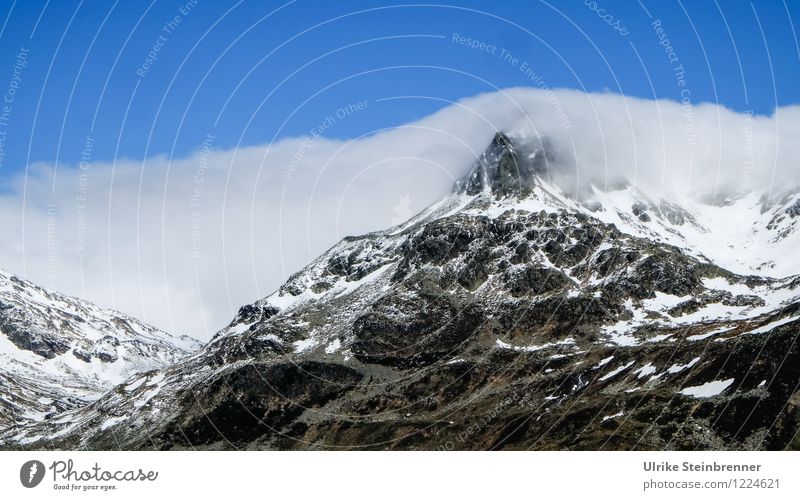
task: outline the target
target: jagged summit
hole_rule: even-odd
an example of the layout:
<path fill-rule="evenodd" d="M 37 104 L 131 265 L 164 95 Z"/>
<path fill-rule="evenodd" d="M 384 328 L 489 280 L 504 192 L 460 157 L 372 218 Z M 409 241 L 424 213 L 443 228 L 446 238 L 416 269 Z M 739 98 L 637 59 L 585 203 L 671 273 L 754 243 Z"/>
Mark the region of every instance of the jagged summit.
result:
<path fill-rule="evenodd" d="M 486 150 L 476 162 L 467 177 L 455 185 L 455 192 L 471 195 L 489 192 L 498 197 L 519 196 L 526 196 L 535 184 L 537 177 L 547 178 L 554 159 L 552 148 L 547 140 L 541 139 L 523 141 L 501 132 L 497 132 Z"/>
<path fill-rule="evenodd" d="M 800 242 L 800 189 L 794 186 L 761 190 L 719 191 L 715 194 L 687 193 L 682 195 L 668 190 L 654 192 L 620 177 L 612 180 L 593 179 L 590 171 L 578 176 L 547 138 L 524 137 L 498 132 L 464 178 L 455 184 L 453 196 L 438 209 L 412 219 L 404 228 L 463 209 L 473 213 L 500 215 L 507 210 L 544 211 L 549 212 L 576 211 L 616 227 L 624 233 L 681 248 L 688 253 L 738 273 L 763 275 L 778 278 L 800 274 L 800 261 L 793 250 Z"/>

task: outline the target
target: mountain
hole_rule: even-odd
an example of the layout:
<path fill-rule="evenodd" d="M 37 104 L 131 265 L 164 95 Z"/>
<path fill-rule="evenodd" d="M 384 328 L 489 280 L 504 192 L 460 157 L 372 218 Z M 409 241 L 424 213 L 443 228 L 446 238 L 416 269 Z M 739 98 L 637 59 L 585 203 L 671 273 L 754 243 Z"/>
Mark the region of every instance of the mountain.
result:
<path fill-rule="evenodd" d="M 674 449 L 798 449 L 800 357 L 800 267 L 788 252 L 796 242 L 797 191 L 778 197 L 749 195 L 703 203 L 691 200 L 653 201 L 628 183 L 599 187 L 588 182 L 571 191 L 560 187 L 565 167 L 548 141 L 497 136 L 450 195 L 400 226 L 341 241 L 290 279 L 272 295 L 246 307 L 201 350 L 169 366 L 135 375 L 88 405 L 0 434 L 4 447 L 87 449 Z"/>
<path fill-rule="evenodd" d="M 11 428 L 50 418 L 66 410 L 83 407 L 136 372 L 152 370 L 175 362 L 190 352 L 200 348 L 200 343 L 188 337 L 174 337 L 117 312 L 102 309 L 85 301 L 49 291 L 0 270 L 0 427 Z"/>

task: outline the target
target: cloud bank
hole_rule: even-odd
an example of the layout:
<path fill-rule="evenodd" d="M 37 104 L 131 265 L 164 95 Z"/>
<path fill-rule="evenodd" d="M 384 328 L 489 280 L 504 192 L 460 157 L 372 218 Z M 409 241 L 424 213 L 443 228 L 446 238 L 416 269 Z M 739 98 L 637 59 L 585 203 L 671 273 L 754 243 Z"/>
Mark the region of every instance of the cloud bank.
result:
<path fill-rule="evenodd" d="M 770 117 L 737 112 L 710 103 L 689 107 L 675 102 L 638 99 L 612 94 L 590 94 L 567 90 L 510 89 L 459 101 L 418 122 L 347 141 L 325 139 L 323 135 L 286 139 L 267 145 L 229 150 L 217 149 L 211 136 L 188 158 L 153 157 L 144 160 L 88 161 L 72 165 L 31 164 L 28 175 L 13 178 L 0 198 L 0 221 L 5 229 L 0 251 L 0 267 L 41 284 L 128 313 L 168 331 L 207 339 L 232 318 L 239 307 L 271 293 L 291 274 L 343 237 L 396 225 L 447 193 L 457 179 L 464 175 L 496 131 L 548 138 L 557 149 L 559 161 L 578 178 L 602 183 L 625 177 L 655 197 L 759 189 L 775 193 L 800 181 L 800 140 L 800 106 L 778 108 Z"/>

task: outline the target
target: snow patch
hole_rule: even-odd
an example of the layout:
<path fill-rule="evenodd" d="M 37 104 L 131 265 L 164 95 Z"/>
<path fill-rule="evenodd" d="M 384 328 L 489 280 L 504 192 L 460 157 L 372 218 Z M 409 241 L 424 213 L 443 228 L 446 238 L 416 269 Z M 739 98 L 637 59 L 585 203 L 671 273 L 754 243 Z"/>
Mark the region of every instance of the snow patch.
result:
<path fill-rule="evenodd" d="M 678 392 L 681 394 L 698 398 L 707 398 L 716 396 L 722 393 L 726 389 L 732 385 L 735 379 L 733 378 L 721 381 L 714 381 L 703 384 L 699 386 L 694 386 L 685 388 Z"/>
<path fill-rule="evenodd" d="M 637 378 L 643 378 L 656 372 L 657 370 L 655 366 L 648 362 L 648 363 L 633 373 L 637 374 Z"/>
<path fill-rule="evenodd" d="M 667 371 L 667 373 L 672 374 L 680 373 L 680 372 L 692 367 L 700 360 L 700 357 L 695 357 L 688 363 L 683 365 L 677 364 L 673 364 Z"/>
<path fill-rule="evenodd" d="M 617 375 L 627 369 L 635 363 L 633 361 L 625 365 L 621 366 L 614 370 L 608 373 L 599 379 L 600 381 L 604 381 L 609 379 Z"/>
<path fill-rule="evenodd" d="M 341 348 L 341 342 L 338 338 L 336 339 L 326 346 L 325 350 L 326 354 L 332 354 L 340 350 Z"/>
<path fill-rule="evenodd" d="M 794 316 L 775 321 L 765 325 L 753 330 L 745 332 L 745 334 L 751 334 L 751 335 L 767 333 L 776 328 L 798 320 L 800 316 Z"/>

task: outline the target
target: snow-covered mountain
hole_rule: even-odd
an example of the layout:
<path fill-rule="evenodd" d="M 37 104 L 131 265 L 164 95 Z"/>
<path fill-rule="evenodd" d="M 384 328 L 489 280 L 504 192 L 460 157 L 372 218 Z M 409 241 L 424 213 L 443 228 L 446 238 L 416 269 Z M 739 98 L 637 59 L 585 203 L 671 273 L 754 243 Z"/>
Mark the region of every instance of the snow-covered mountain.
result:
<path fill-rule="evenodd" d="M 88 302 L 49 291 L 0 270 L 0 426 L 7 427 L 45 419 L 69 409 L 83 406 L 135 373 L 155 369 L 177 361 L 190 352 L 199 349 L 200 343 L 188 337 L 174 337 L 120 313 L 102 309 Z"/>
<path fill-rule="evenodd" d="M 246 307 L 198 353 L 164 368 L 136 375 L 89 405 L 0 434 L 6 446 L 84 448 L 202 448 L 543 449 L 800 449 L 796 430 L 800 421 L 800 276 L 800 267 L 791 250 L 797 241 L 798 191 L 778 195 L 748 194 L 710 202 L 650 199 L 628 183 L 599 187 L 587 183 L 570 193 L 560 182 L 558 154 L 544 141 L 516 140 L 499 133 L 454 192 L 401 226 L 344 240 L 292 277 L 275 293 Z"/>
<path fill-rule="evenodd" d="M 618 189 L 605 191 L 593 187 L 591 198 L 596 204 L 594 216 L 605 222 L 614 224 L 626 233 L 682 248 L 693 255 L 710 261 L 733 272 L 780 278 L 800 274 L 800 256 L 794 251 L 800 244 L 800 232 L 797 225 L 800 220 L 800 189 L 795 187 L 776 193 L 749 192 L 733 197 L 706 198 L 703 202 L 685 196 L 677 201 L 662 200 L 654 203 L 634 187 L 627 185 Z"/>

